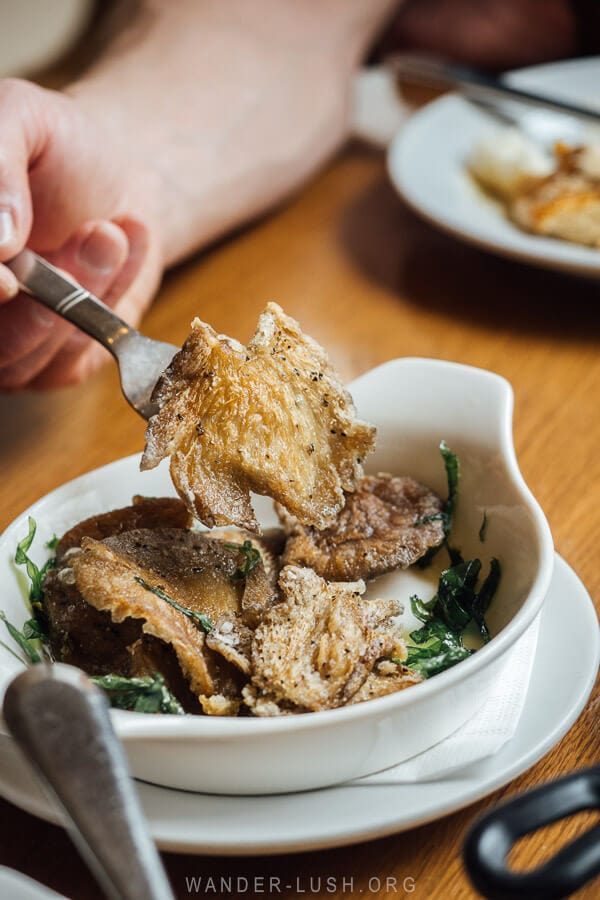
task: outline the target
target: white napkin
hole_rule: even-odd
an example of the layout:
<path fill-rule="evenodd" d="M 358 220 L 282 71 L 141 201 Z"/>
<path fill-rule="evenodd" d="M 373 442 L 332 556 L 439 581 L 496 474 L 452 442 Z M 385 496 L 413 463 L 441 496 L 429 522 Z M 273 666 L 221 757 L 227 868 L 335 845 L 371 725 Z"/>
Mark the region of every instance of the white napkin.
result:
<path fill-rule="evenodd" d="M 536 619 L 507 655 L 506 663 L 483 707 L 457 731 L 433 747 L 404 762 L 380 772 L 354 780 L 351 785 L 412 783 L 436 780 L 497 753 L 515 734 L 524 706 L 533 666 L 538 637 L 540 616 Z"/>
<path fill-rule="evenodd" d="M 385 148 L 409 117 L 413 110 L 409 104 L 404 101 L 399 92 L 397 75 L 387 66 L 377 66 L 359 70 L 353 81 L 351 120 L 353 136 L 377 147 Z"/>

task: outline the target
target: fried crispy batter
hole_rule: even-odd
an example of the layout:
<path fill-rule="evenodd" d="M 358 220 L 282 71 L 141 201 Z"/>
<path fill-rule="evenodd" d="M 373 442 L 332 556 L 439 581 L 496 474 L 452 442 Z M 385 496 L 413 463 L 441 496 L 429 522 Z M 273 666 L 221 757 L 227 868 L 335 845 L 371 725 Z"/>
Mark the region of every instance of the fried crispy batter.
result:
<path fill-rule="evenodd" d="M 244 679 L 240 674 L 240 666 L 232 665 L 230 648 L 215 641 L 211 650 L 200 627 L 187 616 L 135 579 L 140 577 L 145 584 L 161 590 L 182 606 L 207 616 L 213 621 L 228 618 L 235 620 L 241 613 L 243 595 L 248 585 L 262 586 L 265 597 L 270 599 L 272 588 L 260 561 L 242 581 L 233 578 L 239 566 L 239 553 L 201 534 L 177 529 L 140 529 L 108 538 L 101 542 L 85 537 L 81 552 L 73 556 L 72 563 L 75 585 L 86 602 L 98 611 L 109 612 L 113 623 L 141 622 L 141 631 L 171 646 L 187 682 L 207 713 L 235 715 L 239 707 Z"/>
<path fill-rule="evenodd" d="M 401 603 L 394 600 L 363 600 L 364 582 L 328 584 L 311 570 L 288 566 L 280 574 L 279 585 L 285 599 L 268 612 L 254 634 L 252 646 L 252 683 L 243 690 L 244 701 L 256 715 L 273 715 L 288 712 L 303 712 L 327 709 L 343 705 L 358 691 L 367 678 L 377 659 L 392 648 L 402 653 L 404 649 L 399 626 L 390 620 L 402 611 Z"/>
<path fill-rule="evenodd" d="M 234 524 L 258 532 L 258 525 L 250 500 L 250 491 L 274 497 L 301 522 L 321 528 L 328 524 L 344 504 L 344 491 L 352 491 L 362 471 L 361 462 L 374 445 L 374 428 L 356 419 L 352 399 L 336 376 L 323 349 L 274 303 L 269 303 L 260 318 L 255 335 L 246 348 L 231 339 L 217 335 L 210 326 L 197 319 L 192 323 L 192 332 L 157 385 L 154 396 L 161 410 L 149 422 L 141 469 L 153 468 L 165 457 L 170 455 L 172 480 L 190 511 L 208 526 Z"/>
<path fill-rule="evenodd" d="M 113 622 L 121 623 L 129 619 L 143 620 L 143 631 L 173 646 L 180 664 L 195 695 L 212 694 L 216 689 L 208 670 L 204 654 L 204 636 L 195 624 L 147 590 L 135 580 L 135 576 L 142 577 L 150 583 L 157 580 L 152 573 L 133 564 L 104 543 L 84 538 L 84 546 L 81 554 L 74 558 L 73 565 L 77 587 L 86 601 L 97 609 L 110 612 Z"/>
<path fill-rule="evenodd" d="M 111 511 L 79 522 L 62 536 L 56 547 L 57 567 L 49 570 L 44 583 L 44 604 L 48 619 L 50 646 L 54 659 L 85 669 L 89 674 L 100 675 L 118 672 L 126 677 L 160 671 L 165 675 L 171 689 L 187 709 L 197 707 L 197 700 L 190 692 L 180 673 L 173 654 L 142 633 L 140 623 L 130 619 L 118 624 L 113 622 L 109 613 L 100 611 L 86 603 L 76 586 L 71 562 L 85 536 L 100 539 L 121 533 L 132 528 L 186 527 L 192 520 L 183 503 L 177 498 L 147 498 L 135 496 L 132 506 Z M 160 666 L 155 658 L 160 655 Z"/>
<path fill-rule="evenodd" d="M 236 666 L 240 671 L 249 676 L 251 672 L 251 651 L 253 632 L 248 626 L 244 625 L 240 618 L 232 616 L 223 616 L 215 624 L 206 638 L 206 646 L 219 653 L 229 662 Z"/>
<path fill-rule="evenodd" d="M 440 520 L 416 524 L 427 517 L 439 513 L 443 505 L 440 497 L 428 488 L 411 478 L 380 474 L 361 478 L 355 491 L 347 496 L 345 506 L 338 515 L 334 524 L 322 531 L 302 525 L 279 506 L 278 511 L 288 538 L 283 558 L 284 564 L 307 566 L 315 570 L 320 576 L 332 581 L 366 580 L 398 568 L 406 568 L 414 563 L 432 547 L 440 544 L 445 536 Z"/>
<path fill-rule="evenodd" d="M 348 702 L 349 705 L 384 696 L 407 688 L 419 683 L 424 680 L 421 676 L 402 665 L 396 663 L 389 659 L 385 659 L 378 662 L 364 683 Z"/>

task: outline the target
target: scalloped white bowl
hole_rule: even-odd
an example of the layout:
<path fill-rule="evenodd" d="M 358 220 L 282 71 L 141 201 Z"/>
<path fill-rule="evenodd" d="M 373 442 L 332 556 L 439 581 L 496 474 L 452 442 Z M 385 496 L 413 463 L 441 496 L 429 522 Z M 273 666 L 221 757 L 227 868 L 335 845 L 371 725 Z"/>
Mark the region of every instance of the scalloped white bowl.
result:
<path fill-rule="evenodd" d="M 411 475 L 446 495 L 445 474 L 438 448 L 441 438 L 460 456 L 462 477 L 453 537 L 465 556 L 479 556 L 485 568 L 494 555 L 502 564 L 502 581 L 487 618 L 494 638 L 475 654 L 448 671 L 410 689 L 350 707 L 296 716 L 238 719 L 149 715 L 113 710 L 113 724 L 126 749 L 135 777 L 174 788 L 224 794 L 265 794 L 318 788 L 369 774 L 398 763 L 430 747 L 454 732 L 484 704 L 494 680 L 500 676 L 507 652 L 537 616 L 549 587 L 553 566 L 553 544 L 547 521 L 519 472 L 512 440 L 512 389 L 504 379 L 486 371 L 452 363 L 422 359 L 398 359 L 370 371 L 349 385 L 360 416 L 378 426 L 377 450 L 369 459 L 368 470 Z M 0 569 L 4 591 L 0 606 L 17 625 L 26 619 L 22 580 L 13 563 L 15 546 L 27 531 L 27 515 L 33 516 L 39 525 L 33 556 L 40 563 L 44 558 L 43 542 L 86 516 L 128 504 L 135 493 L 158 496 L 174 493 L 166 466 L 140 474 L 138 455 L 114 462 L 66 484 L 41 499 L 9 526 L 0 539 Z M 407 625 L 412 623 L 408 600 L 415 591 L 427 600 L 434 592 L 439 568 L 409 570 L 384 576 L 369 584 L 370 595 L 397 597 L 405 602 Z M 18 661 L 0 645 L 0 689 L 21 669 Z M 271 501 L 256 497 L 256 509 L 265 528 L 276 523 Z M 485 543 L 479 541 L 478 534 L 484 510 L 488 521 Z"/>

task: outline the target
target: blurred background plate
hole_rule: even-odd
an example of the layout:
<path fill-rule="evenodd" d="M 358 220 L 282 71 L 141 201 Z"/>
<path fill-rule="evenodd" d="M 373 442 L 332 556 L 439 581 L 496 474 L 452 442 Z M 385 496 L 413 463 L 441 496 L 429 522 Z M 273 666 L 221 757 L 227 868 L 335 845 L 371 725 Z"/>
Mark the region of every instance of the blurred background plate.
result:
<path fill-rule="evenodd" d="M 0 896 L 6 900 L 67 900 L 63 896 L 56 893 L 38 882 L 34 881 L 21 873 L 15 870 L 0 866 Z"/>
<path fill-rule="evenodd" d="M 50 64 L 73 46 L 84 31 L 90 20 L 95 6 L 93 0 L 17 0 L 1 3 L 2 23 L 0 30 L 0 77 L 27 75 Z"/>
<path fill-rule="evenodd" d="M 413 115 L 397 134 L 388 150 L 388 169 L 392 182 L 405 201 L 429 222 L 462 239 L 495 253 L 544 267 L 596 277 L 600 276 L 600 250 L 555 239 L 531 235 L 521 230 L 507 218 L 500 204 L 487 197 L 466 171 L 465 163 L 474 145 L 485 132 L 498 127 L 498 121 L 456 94 L 450 94 L 435 100 Z M 600 98 L 597 87 L 600 82 L 600 56 L 528 68 L 510 74 L 507 79 L 516 86 L 581 104 L 600 111 Z M 599 140 L 595 126 L 582 126 L 582 134 L 589 139 Z M 540 117 L 538 110 L 529 114 Z"/>

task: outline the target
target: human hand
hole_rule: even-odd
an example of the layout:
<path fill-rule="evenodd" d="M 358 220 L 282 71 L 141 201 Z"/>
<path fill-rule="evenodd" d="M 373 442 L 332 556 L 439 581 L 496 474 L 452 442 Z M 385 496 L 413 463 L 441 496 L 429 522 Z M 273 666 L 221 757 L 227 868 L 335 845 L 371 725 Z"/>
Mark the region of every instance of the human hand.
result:
<path fill-rule="evenodd" d="M 315 18 L 313 0 L 284 4 L 277 0 L 231 0 L 227 5 L 193 0 L 141 0 L 134 13 L 116 26 L 110 43 L 84 76 L 62 95 L 16 79 L 0 82 L 0 390 L 55 387 L 79 381 L 93 369 L 106 351 L 18 290 L 12 274 L 2 265 L 26 245 L 69 273 L 118 312 L 129 324 L 135 324 L 151 299 L 163 269 L 277 205 L 312 175 L 348 136 L 353 74 L 398 0 L 326 0 Z"/>
<path fill-rule="evenodd" d="M 129 159 L 116 135 L 85 114 L 75 99 L 17 79 L 0 80 L 0 86 L 0 308 L 0 390 L 56 387 L 78 382 L 98 365 L 106 351 L 53 313 L 19 291 L 14 275 L 2 262 L 9 260 L 26 245 L 72 276 L 119 313 L 129 324 L 136 324 L 158 285 L 162 267 L 151 174 Z"/>

